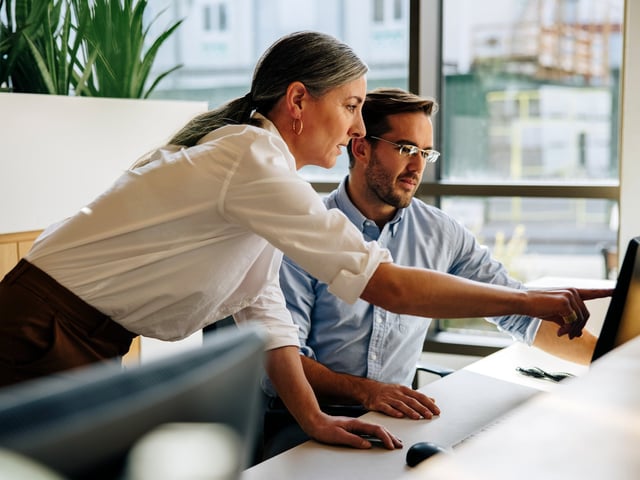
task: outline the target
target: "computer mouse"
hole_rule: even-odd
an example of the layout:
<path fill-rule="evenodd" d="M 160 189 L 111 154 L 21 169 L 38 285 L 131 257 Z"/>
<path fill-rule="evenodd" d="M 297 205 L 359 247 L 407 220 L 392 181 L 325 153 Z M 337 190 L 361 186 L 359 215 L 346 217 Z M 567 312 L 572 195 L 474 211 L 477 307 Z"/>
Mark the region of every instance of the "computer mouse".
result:
<path fill-rule="evenodd" d="M 442 453 L 448 453 L 448 450 L 443 446 L 430 442 L 419 442 L 412 445 L 408 450 L 406 456 L 406 462 L 408 466 L 413 467 L 417 465 L 421 462 L 429 458 L 435 454 Z"/>

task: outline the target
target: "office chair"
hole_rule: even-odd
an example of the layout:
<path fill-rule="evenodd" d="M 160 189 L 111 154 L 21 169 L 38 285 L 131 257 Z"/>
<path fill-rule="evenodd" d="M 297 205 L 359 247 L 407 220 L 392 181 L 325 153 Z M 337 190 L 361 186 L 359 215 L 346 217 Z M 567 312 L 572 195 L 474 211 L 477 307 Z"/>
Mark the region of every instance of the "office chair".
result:
<path fill-rule="evenodd" d="M 420 385 L 419 384 L 419 372 L 422 372 L 434 374 L 442 378 L 454 372 L 456 370 L 446 367 L 430 362 L 420 361 L 420 359 L 416 365 L 416 369 L 412 384 L 412 389 L 418 389 Z"/>

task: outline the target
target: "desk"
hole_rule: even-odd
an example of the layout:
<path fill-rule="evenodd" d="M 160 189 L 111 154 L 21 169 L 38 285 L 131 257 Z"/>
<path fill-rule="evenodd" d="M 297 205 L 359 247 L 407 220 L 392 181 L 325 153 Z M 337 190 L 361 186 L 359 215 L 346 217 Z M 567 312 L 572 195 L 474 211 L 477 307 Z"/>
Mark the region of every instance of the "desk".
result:
<path fill-rule="evenodd" d="M 430 438 L 429 432 L 439 428 L 438 424 L 428 420 L 395 419 L 376 412 L 369 412 L 361 418 L 383 425 L 403 440 L 405 447 L 400 450 L 389 451 L 378 447 L 368 450 L 361 450 L 335 446 L 324 445 L 314 441 L 310 441 L 243 471 L 242 480 L 269 480 L 306 479 L 304 480 L 348 479 L 385 480 L 397 478 L 412 471 L 405 463 L 406 449 L 415 442 L 426 440 Z M 466 367 L 453 375 L 462 374 L 466 371 L 485 372 L 503 378 L 510 377 L 513 381 L 542 390 L 546 390 L 558 386 L 547 381 L 525 377 L 515 372 L 515 367 L 535 365 L 546 367 L 553 365 L 553 369 L 583 375 L 588 368 L 553 357 L 538 349 L 518 344 L 514 344 Z M 442 385 L 446 385 L 445 379 L 426 384 L 421 390 L 437 399 Z M 471 384 L 469 396 L 482 394 L 490 396 L 490 392 L 474 392 Z M 440 405 L 445 415 L 447 405 Z"/>
<path fill-rule="evenodd" d="M 580 480 L 602 479 L 613 480 L 637 480 L 640 476 L 640 456 L 637 451 L 640 441 L 640 337 L 636 337 L 595 362 L 588 373 L 549 395 L 538 396 L 518 409 L 507 419 L 484 434 L 465 443 L 451 456 L 433 457 L 400 478 L 404 480 L 513 480 L 532 480 L 547 479 Z"/>
<path fill-rule="evenodd" d="M 300 479 L 308 480 L 345 479 L 382 480 L 397 479 L 407 475 L 417 474 L 417 470 L 407 467 L 405 461 L 406 451 L 413 443 L 428 440 L 433 432 L 442 430 L 437 422 L 425 420 L 395 419 L 376 412 L 369 412 L 361 418 L 382 425 L 401 438 L 404 444 L 404 449 L 391 451 L 379 448 L 361 450 L 344 447 L 324 445 L 314 441 L 310 441 L 245 470 L 241 476 L 241 480 L 277 480 Z M 589 368 L 557 358 L 535 348 L 516 343 L 465 367 L 460 373 L 473 372 L 534 388 L 542 393 L 552 391 L 565 385 L 522 376 L 515 371 L 516 366 L 538 366 L 549 371 L 566 371 L 579 376 L 590 377 Z M 598 326 L 605 314 L 610 299 L 599 299 L 587 302 L 589 309 Z M 446 378 L 428 384 L 419 390 L 437 399 L 446 384 Z M 505 443 L 502 436 L 502 447 L 486 454 L 488 462 L 495 461 L 497 451 L 506 447 L 518 448 L 511 441 Z M 554 284 L 566 285 L 576 283 L 563 279 L 544 281 L 545 287 Z M 491 395 L 491 392 L 476 392 L 471 384 L 467 396 L 472 399 L 479 395 Z M 521 470 L 527 470 L 522 466 L 517 470 L 513 470 L 505 478 L 513 479 L 521 476 Z M 553 436 L 546 432 L 544 439 L 539 441 L 554 445 Z M 464 443 L 460 449 L 482 438 L 484 433 Z M 448 478 L 456 478 L 456 466 L 444 466 L 453 469 Z M 438 404 L 446 415 L 447 405 Z M 579 480 L 589 480 L 596 477 L 585 476 Z M 411 476 L 408 480 L 417 480 L 420 476 Z M 528 418 L 526 424 L 526 430 L 532 421 Z M 468 414 L 474 415 L 471 407 Z M 572 383 L 582 379 L 572 379 Z M 605 286 L 612 286 L 610 281 Z"/>

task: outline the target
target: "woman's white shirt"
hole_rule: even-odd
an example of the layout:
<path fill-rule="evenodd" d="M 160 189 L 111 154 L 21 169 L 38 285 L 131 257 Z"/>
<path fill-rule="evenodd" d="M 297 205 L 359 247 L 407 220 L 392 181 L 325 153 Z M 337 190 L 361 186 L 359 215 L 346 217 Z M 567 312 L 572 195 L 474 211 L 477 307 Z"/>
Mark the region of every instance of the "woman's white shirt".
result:
<path fill-rule="evenodd" d="M 134 333 L 165 340 L 181 339 L 211 323 L 232 314 L 238 322 L 259 322 L 269 333 L 268 349 L 298 344 L 297 329 L 292 322 L 279 287 L 278 274 L 283 252 L 315 276 L 327 283 L 334 294 L 351 303 L 357 300 L 379 263 L 392 261 L 389 252 L 374 242 L 366 243 L 359 232 L 339 210 L 327 210 L 317 193 L 296 172 L 295 161 L 274 125 L 261 116 L 265 128 L 243 125 L 223 127 L 204 137 L 198 145 L 185 149 L 169 146 L 157 150 L 146 165 L 127 171 L 104 193 L 73 216 L 47 229 L 38 239 L 26 258 L 83 299 Z"/>

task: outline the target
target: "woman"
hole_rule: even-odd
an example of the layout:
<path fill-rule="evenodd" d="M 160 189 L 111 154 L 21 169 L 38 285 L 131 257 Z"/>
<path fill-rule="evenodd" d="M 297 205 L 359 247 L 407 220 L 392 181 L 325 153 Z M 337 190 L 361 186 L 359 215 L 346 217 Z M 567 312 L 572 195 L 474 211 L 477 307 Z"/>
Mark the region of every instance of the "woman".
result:
<path fill-rule="evenodd" d="M 383 428 L 356 419 L 327 416 L 321 412 L 302 370 L 297 348 L 298 338 L 277 283 L 282 251 L 320 279 L 328 283 L 335 294 L 352 303 L 359 297 L 398 312 L 441 317 L 519 313 L 537 316 L 562 324 L 559 333 L 579 334 L 588 315 L 578 291 L 523 292 L 467 282 L 434 272 L 393 266 L 389 254 L 375 243 L 367 243 L 339 211 L 326 211 L 318 195 L 295 172 L 305 164 L 332 168 L 341 149 L 352 138 L 366 135 L 360 113 L 366 90 L 366 67 L 350 48 L 330 36 L 313 32 L 299 32 L 280 39 L 266 51 L 256 67 L 249 94 L 192 120 L 169 143 L 124 173 L 112 187 L 72 217 L 45 230 L 26 257 L 0 283 L 0 380 L 7 384 L 124 354 L 135 334 L 174 341 L 231 314 L 237 322 L 260 322 L 269 334 L 267 370 L 279 394 L 304 431 L 319 441 L 369 448 L 371 443 L 350 432 L 378 435 L 388 449 L 400 447 L 400 441 Z M 586 298 L 606 292 L 585 292 Z"/>

